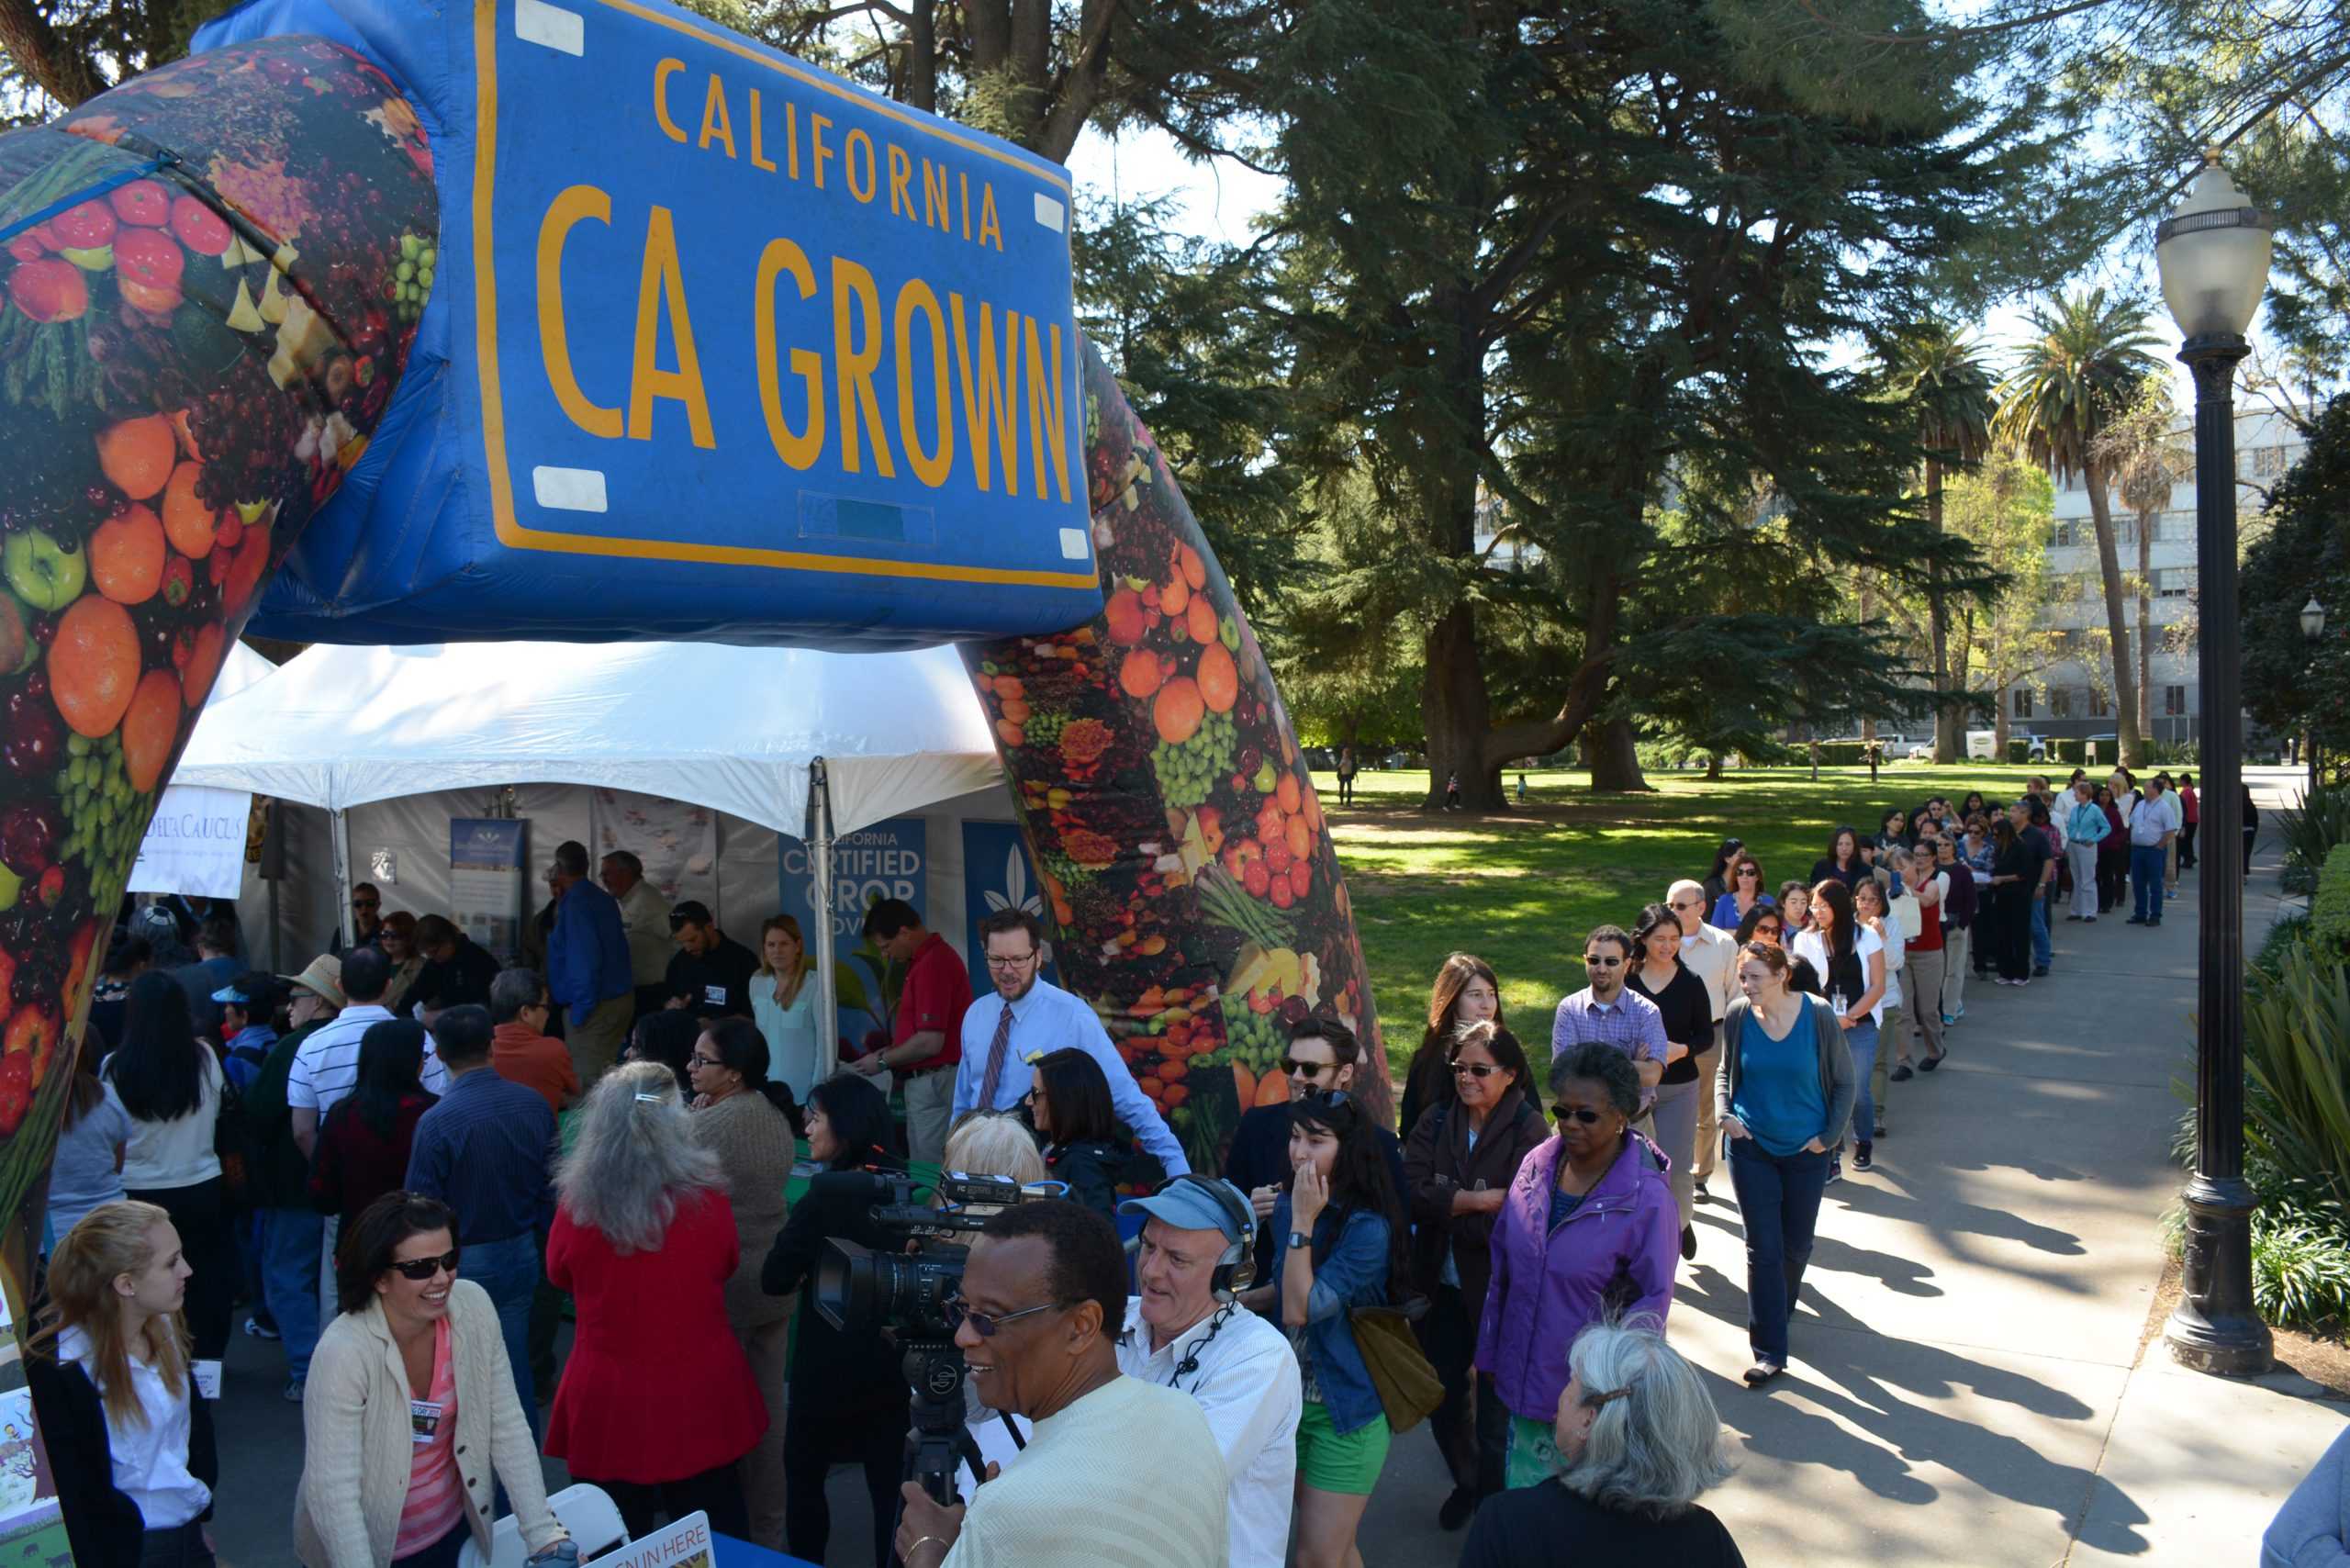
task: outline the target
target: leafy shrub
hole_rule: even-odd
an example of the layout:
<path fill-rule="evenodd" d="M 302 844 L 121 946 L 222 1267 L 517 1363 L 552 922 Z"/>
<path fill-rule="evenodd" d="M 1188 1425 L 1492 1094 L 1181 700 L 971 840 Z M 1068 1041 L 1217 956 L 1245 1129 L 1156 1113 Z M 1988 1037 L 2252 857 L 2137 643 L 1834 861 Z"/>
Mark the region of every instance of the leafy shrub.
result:
<path fill-rule="evenodd" d="M 2271 814 L 2277 832 L 2286 849 L 2288 870 L 2300 870 L 2306 884 L 2297 891 L 2314 888 L 2316 874 L 2337 846 L 2350 842 L 2350 786 L 2322 786 L 2305 794 L 2300 808 L 2276 808 Z"/>
<path fill-rule="evenodd" d="M 2277 916 L 2250 964 L 2254 972 L 2272 976 L 2279 972 L 2287 953 L 2296 947 L 2306 946 L 2311 939 L 2311 923 L 2308 914 L 2296 912 Z"/>
<path fill-rule="evenodd" d="M 2251 1260 L 2255 1304 L 2265 1321 L 2316 1325 L 2350 1316 L 2350 1242 L 2339 1224 L 2309 1216 L 2290 1205 L 2266 1202 L 2253 1214 L 2251 1224 Z"/>
<path fill-rule="evenodd" d="M 2350 843 L 2336 845 L 2327 857 L 2318 880 L 2309 922 L 2313 943 L 2322 951 L 2337 958 L 2350 956 Z"/>
<path fill-rule="evenodd" d="M 2012 765 L 2027 765 L 2030 761 L 2030 743 L 2024 739 L 2011 737 L 2006 745 L 2007 762 Z"/>
<path fill-rule="evenodd" d="M 2078 737 L 2060 737 L 2046 742 L 2050 763 L 2070 767 L 2084 765 L 2086 740 Z"/>
<path fill-rule="evenodd" d="M 2286 949 L 2276 975 L 2250 977 L 2244 1000 L 2245 1136 L 2248 1151 L 2317 1190 L 2329 1204 L 2350 1208 L 2350 972 L 2340 960 L 2302 946 Z"/>

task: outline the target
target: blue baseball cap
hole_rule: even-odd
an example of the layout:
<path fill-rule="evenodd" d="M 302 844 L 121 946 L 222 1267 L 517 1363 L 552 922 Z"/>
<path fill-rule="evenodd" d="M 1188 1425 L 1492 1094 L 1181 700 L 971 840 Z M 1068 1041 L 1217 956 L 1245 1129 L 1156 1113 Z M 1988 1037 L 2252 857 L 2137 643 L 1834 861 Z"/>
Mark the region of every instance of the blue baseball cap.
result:
<path fill-rule="evenodd" d="M 1219 1231 L 1231 1242 L 1245 1243 L 1253 1238 L 1256 1226 L 1254 1211 L 1247 1196 L 1232 1182 L 1212 1178 L 1177 1179 L 1169 1182 L 1152 1196 L 1125 1200 L 1117 1206 L 1120 1215 L 1143 1215 L 1157 1217 L 1178 1229 Z M 1209 1188 L 1220 1189 L 1229 1197 L 1229 1204 L 1219 1203 Z M 1236 1229 L 1236 1222 L 1246 1215 L 1246 1228 Z"/>
<path fill-rule="evenodd" d="M 209 999 L 216 1002 L 248 1005 L 252 999 L 241 990 L 234 984 L 211 992 Z"/>

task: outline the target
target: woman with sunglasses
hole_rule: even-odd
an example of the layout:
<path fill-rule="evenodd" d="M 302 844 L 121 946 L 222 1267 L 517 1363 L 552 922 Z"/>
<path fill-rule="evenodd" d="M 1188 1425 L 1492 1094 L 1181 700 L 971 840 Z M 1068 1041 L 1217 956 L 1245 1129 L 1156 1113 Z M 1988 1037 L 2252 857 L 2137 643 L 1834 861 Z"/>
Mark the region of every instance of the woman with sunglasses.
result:
<path fill-rule="evenodd" d="M 452 1568 L 468 1540 L 486 1562 L 491 1552 L 494 1484 L 504 1486 L 532 1564 L 576 1563 L 576 1549 L 547 1505 L 541 1462 L 510 1373 L 497 1310 L 482 1287 L 461 1278 L 453 1215 L 441 1201 L 401 1191 L 383 1194 L 344 1227 L 335 1259 L 339 1315 L 321 1335 L 311 1362 L 304 1399 L 305 1451 L 294 1518 L 295 1553 L 308 1568 Z"/>
<path fill-rule="evenodd" d="M 1789 989 L 1787 955 L 1758 942 L 1742 950 L 1738 974 L 1741 994 L 1726 1012 L 1724 1057 L 1715 1091 L 1747 1244 L 1750 1345 L 1754 1360 L 1743 1381 L 1758 1388 L 1780 1373 L 1788 1360 L 1788 1325 L 1810 1251 L 1830 1160 L 1830 1149 L 1841 1139 L 1856 1102 L 1859 1076 L 1841 1023 L 1829 1004 Z"/>
<path fill-rule="evenodd" d="M 807 1103 L 805 1134 L 811 1158 L 821 1169 L 805 1195 L 793 1204 L 762 1270 L 762 1287 L 773 1296 L 802 1295 L 793 1331 L 790 1394 L 785 1419 L 786 1550 L 792 1557 L 825 1562 L 831 1519 L 824 1482 L 834 1463 L 861 1463 L 868 1495 L 876 1568 L 885 1568 L 890 1560 L 910 1400 L 898 1353 L 875 1329 L 849 1330 L 836 1327 L 813 1308 L 801 1287 L 812 1280 L 829 1240 L 849 1241 L 880 1253 L 900 1250 L 904 1241 L 871 1217 L 874 1192 L 859 1173 L 868 1169 L 902 1172 L 905 1162 L 891 1150 L 895 1136 L 886 1093 L 870 1077 L 846 1070 L 813 1085 Z"/>
<path fill-rule="evenodd" d="M 1731 836 L 1725 839 L 1718 850 L 1709 871 L 1700 883 L 1709 910 L 1727 892 L 1733 890 L 1735 883 L 1730 875 L 1730 868 L 1740 857 L 1744 846 L 1742 840 Z"/>
<path fill-rule="evenodd" d="M 1355 1534 L 1391 1445 L 1390 1428 L 1352 1327 L 1349 1308 L 1386 1304 L 1391 1282 L 1399 1286 L 1409 1277 L 1402 1209 L 1376 1130 L 1348 1093 L 1315 1090 L 1291 1103 L 1291 1176 L 1275 1205 L 1270 1229 L 1284 1241 L 1271 1282 L 1248 1294 L 1250 1304 L 1270 1314 L 1291 1338 L 1304 1383 L 1304 1403 L 1297 1430 L 1296 1554 L 1298 1568 L 1344 1568 L 1360 1562 Z"/>
<path fill-rule="evenodd" d="M 618 1506 L 632 1539 L 699 1509 L 721 1533 L 745 1539 L 751 1529 L 737 1464 L 755 1445 L 770 1419 L 742 1348 L 728 1324 L 725 1290 L 740 1261 L 737 1229 L 718 1156 L 699 1141 L 668 1069 L 653 1062 L 618 1066 L 597 1082 L 579 1115 L 580 1131 L 556 1173 L 558 1209 L 546 1247 L 547 1281 L 575 1297 L 576 1338 L 548 1417 L 545 1452 L 565 1462 L 573 1479 L 602 1487 Z"/>
<path fill-rule="evenodd" d="M 1729 876 L 1729 890 L 1713 901 L 1707 923 L 1724 930 L 1734 930 L 1751 908 L 1773 905 L 1774 900 L 1764 889 L 1763 874 L 1758 861 L 1750 855 L 1742 854 L 1733 864 Z"/>
<path fill-rule="evenodd" d="M 1569 1381 L 1568 1350 L 1585 1327 L 1604 1318 L 1650 1312 L 1661 1326 L 1670 1306 L 1677 1262 L 1678 1210 L 1653 1147 L 1629 1128 L 1640 1103 L 1640 1081 L 1628 1054 L 1612 1044 L 1595 1041 L 1572 1046 L 1553 1058 L 1548 1080 L 1558 1132 L 1525 1158 L 1497 1215 L 1492 1247 L 1492 1282 L 1478 1335 L 1477 1368 L 1491 1376 L 1512 1417 L 1505 1460 L 1505 1485 L 1512 1489 L 1538 1484 L 1556 1470 L 1557 1451 L 1551 1426 L 1560 1396 Z"/>
<path fill-rule="evenodd" d="M 1127 1147 L 1120 1139 L 1108 1082 L 1100 1064 L 1085 1050 L 1069 1047 L 1046 1053 L 1035 1062 L 1029 1104 L 1031 1125 L 1044 1143 L 1043 1158 L 1046 1178 L 1067 1184 L 1069 1198 L 1116 1224 L 1117 1183 L 1125 1178 Z"/>
<path fill-rule="evenodd" d="M 1681 1256 L 1694 1260 L 1696 1249 L 1692 1219 L 1695 1198 L 1694 1161 L 1700 1078 L 1711 1072 L 1715 1038 L 1711 996 L 1705 985 L 1680 959 L 1683 934 L 1675 913 L 1665 903 L 1647 905 L 1632 933 L 1636 958 L 1626 981 L 1627 988 L 1654 1002 L 1662 1014 L 1667 1042 L 1683 1046 L 1685 1053 L 1666 1063 L 1652 1106 L 1656 1139 L 1666 1161 L 1680 1223 Z"/>
<path fill-rule="evenodd" d="M 1452 1040 L 1460 1026 L 1481 1022 L 1504 1023 L 1496 974 L 1483 959 L 1462 951 L 1449 955 L 1435 978 L 1422 1040 L 1408 1064 L 1399 1106 L 1401 1129 L 1408 1137 L 1429 1107 L 1451 1095 L 1453 1085 L 1448 1065 Z M 1325 1081 L 1319 1087 L 1340 1087 Z"/>
<path fill-rule="evenodd" d="M 1490 1281 L 1492 1224 L 1520 1163 L 1548 1136 L 1542 1116 L 1531 1098 L 1532 1076 L 1520 1042 L 1507 1030 L 1490 1021 L 1464 1025 L 1451 1043 L 1450 1065 L 1457 1084 L 1454 1099 L 1433 1105 L 1412 1131 L 1404 1159 L 1412 1231 L 1413 1279 L 1430 1307 L 1416 1327 L 1423 1349 L 1444 1386 L 1445 1396 L 1429 1427 L 1455 1484 L 1438 1514 L 1439 1527 L 1449 1531 L 1464 1526 L 1482 1497 L 1500 1490 L 1508 1417 L 1490 1378 L 1474 1372 L 1475 1338 Z"/>

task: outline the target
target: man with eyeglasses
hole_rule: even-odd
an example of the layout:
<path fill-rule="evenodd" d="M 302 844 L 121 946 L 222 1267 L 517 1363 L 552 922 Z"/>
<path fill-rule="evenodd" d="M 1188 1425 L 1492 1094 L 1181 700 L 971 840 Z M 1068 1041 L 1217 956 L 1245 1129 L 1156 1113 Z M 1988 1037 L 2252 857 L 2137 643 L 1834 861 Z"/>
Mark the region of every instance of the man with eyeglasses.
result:
<path fill-rule="evenodd" d="M 1667 902 L 1683 931 L 1679 959 L 1707 988 L 1714 1030 L 1714 1045 L 1719 1046 L 1723 1016 L 1729 1002 L 1739 992 L 1735 977 L 1738 944 L 1733 935 L 1707 922 L 1703 886 L 1685 879 L 1671 884 Z M 1716 1051 L 1705 1051 L 1695 1065 L 1700 1085 L 1695 1153 L 1691 1170 L 1695 1202 L 1712 1202 L 1707 1184 L 1715 1166 L 1719 1138 L 1712 1078 L 1721 1058 Z"/>
<path fill-rule="evenodd" d="M 1337 1018 L 1316 1014 L 1292 1022 L 1282 1064 L 1289 1089 L 1289 1101 L 1243 1111 L 1227 1153 L 1224 1178 L 1247 1194 L 1259 1222 L 1270 1217 L 1293 1167 L 1288 1154 L 1292 1104 L 1322 1091 L 1352 1094 L 1361 1068 L 1360 1043 L 1353 1031 Z M 1388 1127 L 1373 1123 L 1397 1193 L 1407 1193 L 1400 1140 Z M 1259 1225 L 1257 1241 L 1258 1280 L 1275 1279 L 1276 1239 Z"/>
<path fill-rule="evenodd" d="M 965 1053 L 959 1037 L 962 1022 L 971 1004 L 972 986 L 962 958 L 942 937 L 928 930 L 913 907 L 903 900 L 885 899 L 868 909 L 863 932 L 888 961 L 906 966 L 890 1045 L 845 1064 L 852 1070 L 877 1078 L 894 1071 L 904 1088 L 909 1153 L 913 1160 L 935 1162 L 943 1159 L 958 1083 L 957 1072 Z M 1029 1075 L 1022 1071 L 1006 1074 L 1025 1092 Z"/>
<path fill-rule="evenodd" d="M 351 899 L 354 938 L 347 946 L 338 930 L 329 946 L 329 954 L 340 958 L 354 947 L 374 945 L 381 924 L 381 897 L 379 890 L 371 882 L 360 882 L 352 889 Z"/>
<path fill-rule="evenodd" d="M 1183 1393 L 1120 1372 L 1114 1340 L 1126 1308 L 1127 1262 L 1114 1229 L 1104 1217 L 1071 1203 L 1045 1200 L 1012 1205 L 990 1216 L 972 1246 L 958 1293 L 947 1304 L 973 1390 L 980 1404 L 1035 1423 L 1025 1450 L 964 1503 L 944 1507 L 913 1482 L 902 1486 L 903 1510 L 893 1545 L 905 1568 L 1098 1568 L 1102 1563 L 1147 1561 L 1161 1568 L 1224 1568 L 1228 1551 L 1226 1476 L 1215 1438 L 1197 1402 Z"/>
<path fill-rule="evenodd" d="M 1041 979 L 1042 927 L 1036 917 L 1022 910 L 1004 910 L 990 914 L 979 926 L 993 990 L 972 1002 L 962 1016 L 949 1123 L 972 1110 L 1009 1112 L 1017 1108 L 1029 1091 L 1031 1075 L 1023 1064 L 1061 1048 L 1080 1049 L 1095 1059 L 1107 1080 L 1114 1114 L 1171 1178 L 1192 1169 L 1181 1147 L 1111 1041 L 1098 1015 L 1088 1002 Z"/>
<path fill-rule="evenodd" d="M 1661 1011 L 1646 998 L 1625 989 L 1633 945 L 1629 935 L 1619 926 L 1606 924 L 1590 932 L 1583 946 L 1583 960 L 1590 984 L 1560 1002 L 1554 1016 L 1552 1056 L 1558 1059 L 1578 1045 L 1596 1042 L 1611 1046 L 1631 1058 L 1640 1084 L 1640 1115 L 1635 1126 L 1646 1123 L 1666 1065 L 1686 1054 L 1684 1047 L 1668 1041 Z"/>

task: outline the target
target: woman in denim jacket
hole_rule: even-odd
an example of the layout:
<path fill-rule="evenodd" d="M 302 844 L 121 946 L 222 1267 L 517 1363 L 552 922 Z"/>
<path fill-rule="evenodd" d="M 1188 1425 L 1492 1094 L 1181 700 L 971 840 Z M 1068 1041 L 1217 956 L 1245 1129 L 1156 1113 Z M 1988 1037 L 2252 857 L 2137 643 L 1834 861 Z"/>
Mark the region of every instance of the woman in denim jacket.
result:
<path fill-rule="evenodd" d="M 1278 1273 L 1249 1303 L 1274 1316 L 1296 1348 L 1305 1399 L 1297 1431 L 1296 1568 L 1343 1568 L 1360 1560 L 1354 1552 L 1357 1529 L 1389 1449 L 1391 1435 L 1380 1399 L 1354 1336 L 1348 1308 L 1387 1304 L 1389 1279 L 1403 1280 L 1401 1208 L 1381 1142 L 1359 1106 L 1343 1092 L 1321 1091 L 1292 1103 L 1289 1152 L 1293 1173 L 1271 1216 L 1271 1235 L 1285 1240 Z"/>

